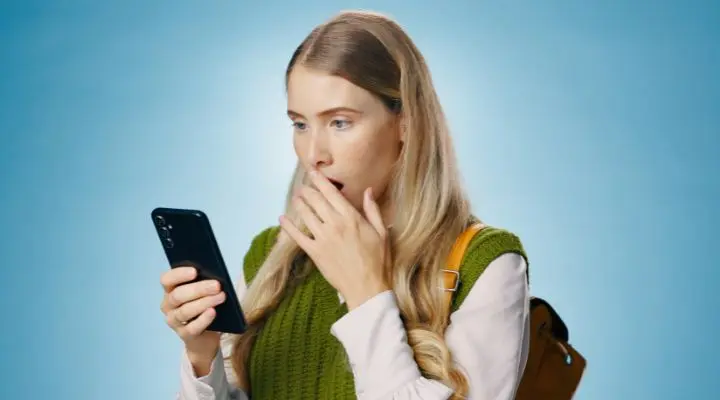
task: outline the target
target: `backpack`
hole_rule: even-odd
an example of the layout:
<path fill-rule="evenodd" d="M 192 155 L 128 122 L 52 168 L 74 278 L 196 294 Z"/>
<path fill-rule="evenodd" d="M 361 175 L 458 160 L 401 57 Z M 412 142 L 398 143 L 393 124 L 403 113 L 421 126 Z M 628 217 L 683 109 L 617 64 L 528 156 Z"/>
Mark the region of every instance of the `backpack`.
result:
<path fill-rule="evenodd" d="M 516 395 L 515 400 L 567 400 L 572 399 L 583 375 L 586 365 L 586 359 L 569 344 L 569 330 L 559 315 L 547 301 L 538 297 L 530 297 L 530 331 L 528 359 Z M 446 292 L 446 302 L 449 308 L 451 304 L 453 293 L 457 290 L 459 282 L 459 270 L 465 251 L 471 240 L 485 226 L 480 223 L 473 223 L 457 239 L 450 253 L 443 282 Z"/>

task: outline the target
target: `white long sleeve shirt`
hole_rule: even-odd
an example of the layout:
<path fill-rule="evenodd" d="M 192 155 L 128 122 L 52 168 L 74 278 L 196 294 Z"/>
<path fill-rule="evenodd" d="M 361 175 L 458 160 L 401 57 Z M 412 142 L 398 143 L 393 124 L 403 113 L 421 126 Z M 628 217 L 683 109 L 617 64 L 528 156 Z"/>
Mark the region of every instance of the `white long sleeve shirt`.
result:
<path fill-rule="evenodd" d="M 475 283 L 458 310 L 451 314 L 445 340 L 454 358 L 469 380 L 469 400 L 513 400 L 525 367 L 529 345 L 529 293 L 526 278 L 527 265 L 519 254 L 507 253 L 494 260 Z M 392 290 L 377 295 L 339 319 L 331 328 L 331 333 L 344 345 L 354 374 L 357 398 L 364 400 L 443 400 L 451 397 L 452 390 L 440 382 L 423 377 L 413 357 L 412 350 L 406 340 L 406 333 Z M 197 378 L 186 354 L 182 355 L 179 400 L 249 400 L 248 396 L 236 385 L 230 362 L 223 362 L 222 355 L 229 355 L 231 345 L 224 340 L 208 375 Z M 239 284 L 238 296 L 244 296 L 245 285 Z"/>

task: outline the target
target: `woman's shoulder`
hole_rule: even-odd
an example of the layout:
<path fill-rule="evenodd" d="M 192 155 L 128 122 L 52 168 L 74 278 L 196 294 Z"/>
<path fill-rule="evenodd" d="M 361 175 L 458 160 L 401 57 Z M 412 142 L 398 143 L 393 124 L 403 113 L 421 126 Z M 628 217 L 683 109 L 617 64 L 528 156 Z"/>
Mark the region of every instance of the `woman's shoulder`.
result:
<path fill-rule="evenodd" d="M 518 234 L 506 228 L 485 224 L 483 228 L 473 237 L 468 246 L 466 256 L 471 255 L 475 257 L 481 257 L 485 258 L 490 257 L 491 260 L 503 253 L 510 252 L 515 252 L 526 258 L 525 250 L 522 242 Z"/>
<path fill-rule="evenodd" d="M 262 229 L 258 232 L 254 234 L 248 249 L 244 257 L 243 264 L 244 275 L 247 282 L 251 281 L 254 276 L 255 275 L 274 245 L 280 231 L 280 225 L 273 225 Z"/>
<path fill-rule="evenodd" d="M 528 259 L 522 242 L 518 234 L 506 228 L 486 224 L 470 241 L 463 257 L 459 271 L 461 283 L 456 294 L 454 303 L 455 307 L 459 306 L 462 301 L 467 295 L 474 284 L 481 276 L 486 269 L 497 259 L 507 254 L 514 254 L 522 258 L 526 266 L 528 265 Z"/>
<path fill-rule="evenodd" d="M 280 231 L 280 225 L 273 225 L 264 228 L 257 232 L 252 238 L 250 246 L 250 250 L 256 249 L 265 250 L 269 250 L 268 247 L 272 247 Z"/>

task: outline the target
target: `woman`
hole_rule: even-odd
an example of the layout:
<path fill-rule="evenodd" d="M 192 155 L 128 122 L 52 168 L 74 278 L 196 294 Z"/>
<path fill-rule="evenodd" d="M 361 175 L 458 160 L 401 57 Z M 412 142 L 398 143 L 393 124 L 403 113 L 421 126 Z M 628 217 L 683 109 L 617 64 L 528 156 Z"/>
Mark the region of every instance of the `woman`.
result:
<path fill-rule="evenodd" d="M 188 284 L 194 277 L 194 268 L 179 268 L 166 272 L 161 279 L 166 291 L 162 305 L 168 324 L 185 342 L 179 399 L 293 399 L 344 398 L 381 399 L 512 399 L 525 365 L 527 349 L 528 303 L 525 254 L 517 237 L 506 231 L 488 226 L 472 240 L 461 267 L 461 283 L 450 310 L 443 303 L 442 270 L 456 237 L 475 219 L 461 187 L 447 125 L 422 55 L 401 28 L 390 19 L 370 12 L 344 12 L 313 30 L 292 55 L 286 74 L 288 114 L 293 126 L 293 140 L 298 159 L 285 212 L 278 225 L 265 229 L 255 237 L 244 259 L 243 283 L 238 286 L 250 327 L 247 333 L 233 338 L 204 330 L 214 317 L 213 307 L 226 299 L 213 281 Z"/>

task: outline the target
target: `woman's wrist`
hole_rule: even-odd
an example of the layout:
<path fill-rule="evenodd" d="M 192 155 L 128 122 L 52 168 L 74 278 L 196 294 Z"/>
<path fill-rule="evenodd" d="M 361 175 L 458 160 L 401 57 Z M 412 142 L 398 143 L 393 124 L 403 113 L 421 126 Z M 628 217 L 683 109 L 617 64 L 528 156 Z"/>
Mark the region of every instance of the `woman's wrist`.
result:
<path fill-rule="evenodd" d="M 391 289 L 387 284 L 380 282 L 374 284 L 370 285 L 364 287 L 363 290 L 352 294 L 348 296 L 344 296 L 346 303 L 348 307 L 349 312 L 365 303 L 367 301 L 381 293 Z"/>
<path fill-rule="evenodd" d="M 212 364 L 217 354 L 217 349 L 212 354 L 208 353 L 199 353 L 191 351 L 186 349 L 187 355 L 196 377 L 202 377 L 206 376 L 211 372 Z"/>

